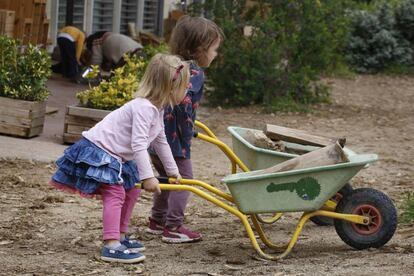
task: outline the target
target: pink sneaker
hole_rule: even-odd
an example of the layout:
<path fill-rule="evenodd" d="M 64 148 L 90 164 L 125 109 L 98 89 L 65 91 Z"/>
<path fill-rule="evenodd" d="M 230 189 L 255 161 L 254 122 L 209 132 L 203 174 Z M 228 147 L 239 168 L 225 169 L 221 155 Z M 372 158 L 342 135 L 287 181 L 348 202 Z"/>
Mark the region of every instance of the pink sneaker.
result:
<path fill-rule="evenodd" d="M 164 226 L 159 224 L 154 220 L 151 218 L 149 218 L 149 224 L 145 231 L 148 233 L 155 235 L 161 235 L 164 231 Z"/>
<path fill-rule="evenodd" d="M 201 234 L 196 232 L 193 232 L 186 228 L 182 226 L 180 226 L 173 229 L 171 229 L 167 227 L 165 227 L 163 232 L 162 235 L 162 241 L 166 243 L 186 243 L 200 241 L 202 238 Z"/>

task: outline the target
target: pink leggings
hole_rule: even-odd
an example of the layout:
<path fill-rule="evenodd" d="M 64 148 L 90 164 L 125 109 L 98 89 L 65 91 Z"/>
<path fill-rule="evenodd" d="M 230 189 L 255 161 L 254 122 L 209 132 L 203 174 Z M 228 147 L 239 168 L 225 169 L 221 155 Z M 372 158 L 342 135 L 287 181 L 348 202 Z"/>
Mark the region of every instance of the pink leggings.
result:
<path fill-rule="evenodd" d="M 110 239 L 119 240 L 120 238 L 120 233 L 127 233 L 131 215 L 136 202 L 140 194 L 141 189 L 133 188 L 126 191 L 122 185 L 113 185 L 101 184 L 99 191 L 102 197 L 103 205 L 103 239 L 106 240 L 112 240 Z"/>

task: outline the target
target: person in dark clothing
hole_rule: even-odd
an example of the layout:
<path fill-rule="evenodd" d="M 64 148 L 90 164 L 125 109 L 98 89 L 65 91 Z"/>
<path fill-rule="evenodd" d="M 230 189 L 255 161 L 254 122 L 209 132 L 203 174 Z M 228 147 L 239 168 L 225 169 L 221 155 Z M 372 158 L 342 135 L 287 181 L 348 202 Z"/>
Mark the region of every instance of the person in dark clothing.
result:
<path fill-rule="evenodd" d="M 85 35 L 82 31 L 75 27 L 71 26 L 66 26 L 60 30 L 57 38 L 57 42 L 60 52 L 61 61 L 59 64 L 52 66 L 52 71 L 60 73 L 65 77 L 76 81 L 78 73 L 79 73 L 80 59 L 85 39 Z"/>

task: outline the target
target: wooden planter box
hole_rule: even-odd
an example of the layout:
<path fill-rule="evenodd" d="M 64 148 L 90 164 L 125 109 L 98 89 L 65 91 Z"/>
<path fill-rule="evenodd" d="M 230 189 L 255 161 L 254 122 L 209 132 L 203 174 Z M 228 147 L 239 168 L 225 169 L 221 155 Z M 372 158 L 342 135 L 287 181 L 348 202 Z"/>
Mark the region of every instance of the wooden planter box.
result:
<path fill-rule="evenodd" d="M 42 134 L 45 117 L 46 105 L 46 101 L 40 102 L 35 102 L 13 99 L 4 97 L 0 97 L 0 133 L 27 138 Z"/>
<path fill-rule="evenodd" d="M 63 138 L 63 142 L 68 144 L 72 144 L 78 141 L 82 136 L 82 132 L 91 128 L 98 122 L 112 111 L 73 106 L 67 106 L 65 117 L 64 130 Z"/>

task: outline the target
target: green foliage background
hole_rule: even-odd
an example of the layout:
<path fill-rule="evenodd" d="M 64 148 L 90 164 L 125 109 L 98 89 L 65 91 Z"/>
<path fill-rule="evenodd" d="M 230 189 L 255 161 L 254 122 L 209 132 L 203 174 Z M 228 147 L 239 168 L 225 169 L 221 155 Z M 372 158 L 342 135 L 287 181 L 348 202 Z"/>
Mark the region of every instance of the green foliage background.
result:
<path fill-rule="evenodd" d="M 351 22 L 350 26 L 351 34 L 347 44 L 345 56 L 348 62 L 353 69 L 360 73 L 369 73 L 383 71 L 396 66 L 409 66 L 413 64 L 414 52 L 414 31 L 409 27 L 414 27 L 414 0 L 404 0 L 399 2 L 390 3 L 386 1 L 379 3 L 369 10 L 355 10 L 350 13 Z"/>
<path fill-rule="evenodd" d="M 329 87 L 320 82 L 323 75 L 348 74 L 352 70 L 359 73 L 369 73 L 385 71 L 403 72 L 405 68 L 411 68 L 414 63 L 414 0 L 292 0 L 258 0 L 254 6 L 248 6 L 246 1 L 219 0 L 206 0 L 203 5 L 192 5 L 189 10 L 193 15 L 203 14 L 216 22 L 224 31 L 225 39 L 219 50 L 219 56 L 207 70 L 207 96 L 211 105 L 238 106 L 256 104 L 264 106 L 271 110 L 308 110 L 308 106 L 318 102 L 329 101 Z M 251 35 L 244 34 L 246 28 L 250 28 Z"/>
<path fill-rule="evenodd" d="M 313 0 L 301 1 L 297 0 L 257 1 L 258 5 L 249 8 L 244 1 L 221 1 L 207 0 L 204 7 L 205 13 L 211 17 L 224 31 L 225 39 L 219 51 L 219 56 L 207 70 L 208 84 L 207 96 L 211 104 L 235 106 L 254 104 L 260 104 L 272 109 L 279 109 L 284 107 L 286 102 L 291 102 L 290 109 L 295 105 L 305 105 L 327 100 L 329 95 L 327 87 L 319 82 L 321 74 L 343 62 L 341 52 L 347 36 L 347 20 L 344 11 L 349 1 L 335 1 L 331 0 L 321 1 Z M 252 31 L 251 35 L 243 35 L 247 25 Z"/>

